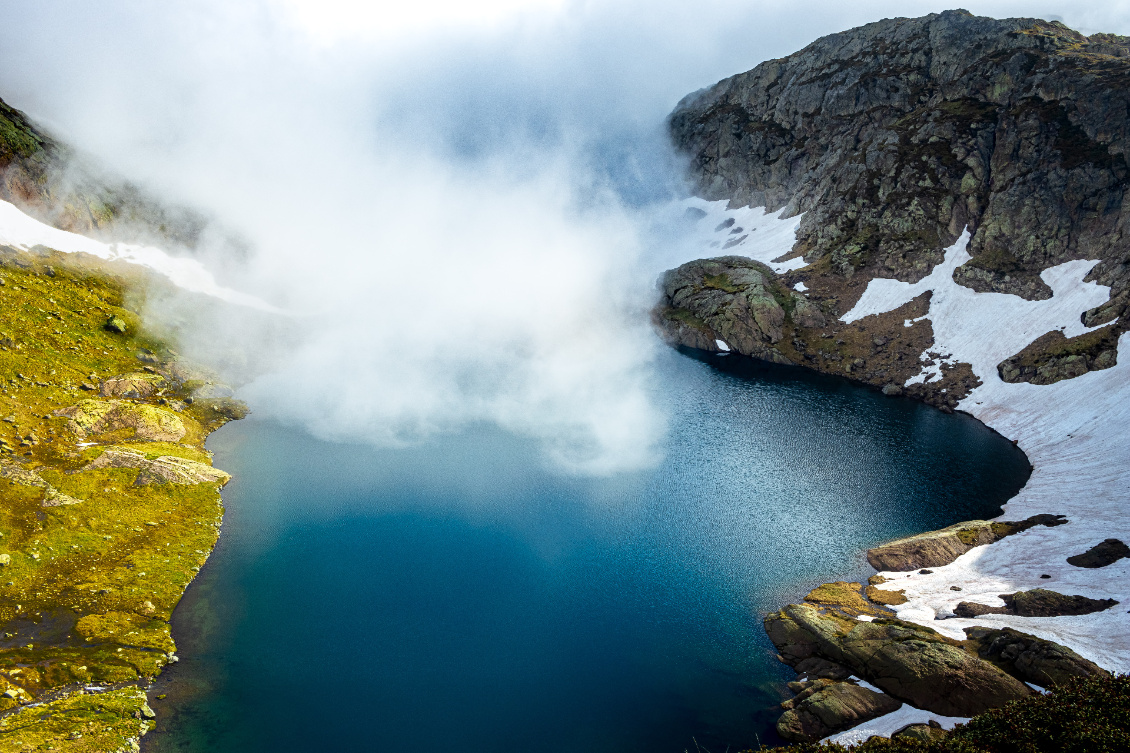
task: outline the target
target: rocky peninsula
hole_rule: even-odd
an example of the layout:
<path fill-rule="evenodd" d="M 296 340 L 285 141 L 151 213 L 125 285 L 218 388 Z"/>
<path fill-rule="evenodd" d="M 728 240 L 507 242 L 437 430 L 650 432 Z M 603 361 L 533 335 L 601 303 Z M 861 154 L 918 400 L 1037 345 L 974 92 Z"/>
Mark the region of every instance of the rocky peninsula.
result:
<path fill-rule="evenodd" d="M 973 415 L 1018 444 L 1032 460 L 1034 474 L 998 521 L 973 521 L 874 548 L 867 557 L 879 572 L 866 583 L 828 583 L 764 619 L 782 660 L 797 670 L 796 697 L 783 703 L 778 731 L 789 740 L 851 742 L 902 731 L 930 741 L 959 721 L 1078 677 L 1095 678 L 1130 669 L 1130 626 L 1115 605 L 1126 602 L 1130 442 L 1123 431 L 1129 370 L 1118 358 L 1130 293 L 1130 249 L 1124 242 L 1130 209 L 1126 204 L 1130 39 L 1106 34 L 1084 36 L 1055 21 L 980 18 L 961 10 L 912 19 L 890 19 L 820 39 L 792 56 L 773 60 L 686 97 L 669 118 L 676 146 L 688 156 L 696 193 L 685 212 L 703 246 L 726 255 L 690 262 L 664 274 L 653 321 L 670 344 L 804 366 Z"/>

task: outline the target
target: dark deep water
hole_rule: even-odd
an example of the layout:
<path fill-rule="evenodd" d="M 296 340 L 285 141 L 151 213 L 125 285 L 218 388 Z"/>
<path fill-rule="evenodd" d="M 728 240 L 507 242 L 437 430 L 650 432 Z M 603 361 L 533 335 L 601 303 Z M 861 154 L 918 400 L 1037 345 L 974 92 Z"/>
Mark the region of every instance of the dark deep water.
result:
<path fill-rule="evenodd" d="M 776 660 L 759 624 L 762 616 L 823 581 L 870 574 L 859 550 L 884 539 L 994 514 L 1027 480 L 1028 462 L 1010 443 L 967 416 L 943 414 L 926 406 L 795 369 L 706 356 L 709 364 L 670 352 L 661 357 L 662 390 L 671 397 L 672 423 L 665 461 L 654 470 L 610 479 L 570 478 L 545 470 L 533 443 L 483 428 L 403 451 L 329 444 L 269 422 L 248 420 L 224 427 L 210 442 L 218 465 L 236 476 L 224 493 L 228 512 L 218 549 L 175 613 L 174 632 L 182 659 L 155 687 L 158 729 L 144 740 L 147 751 L 461 753 L 679 753 L 700 747 L 713 753 L 778 741 L 772 731 L 781 684 L 794 676 Z"/>

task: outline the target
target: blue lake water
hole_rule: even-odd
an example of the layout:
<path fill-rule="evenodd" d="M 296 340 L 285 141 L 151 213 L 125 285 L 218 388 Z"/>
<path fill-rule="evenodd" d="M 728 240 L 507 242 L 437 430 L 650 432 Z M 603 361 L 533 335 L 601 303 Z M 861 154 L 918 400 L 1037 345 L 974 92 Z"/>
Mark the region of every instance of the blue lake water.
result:
<path fill-rule="evenodd" d="M 882 540 L 993 514 L 1028 478 L 1028 460 L 1008 442 L 974 420 L 800 370 L 729 357 L 662 355 L 659 374 L 672 417 L 664 462 L 645 472 L 600 479 L 565 477 L 545 467 L 535 443 L 484 427 L 404 450 L 326 443 L 278 424 L 250 419 L 226 426 L 209 441 L 218 465 L 236 476 L 224 493 L 227 511 L 220 544 L 173 617 L 181 659 L 153 690 L 159 725 L 142 746 L 148 751 L 462 753 L 680 753 L 699 749 L 713 753 L 779 742 L 772 730 L 790 671 L 778 663 L 760 625 L 763 616 L 823 581 L 869 575 L 861 550 Z"/>

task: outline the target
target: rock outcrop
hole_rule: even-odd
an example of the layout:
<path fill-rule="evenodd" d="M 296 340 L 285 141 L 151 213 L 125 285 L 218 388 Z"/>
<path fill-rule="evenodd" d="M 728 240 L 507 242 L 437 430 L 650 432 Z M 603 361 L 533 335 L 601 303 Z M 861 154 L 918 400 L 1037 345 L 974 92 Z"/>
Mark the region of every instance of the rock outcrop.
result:
<path fill-rule="evenodd" d="M 1118 539 L 1111 538 L 1103 541 L 1081 554 L 1068 557 L 1066 561 L 1071 565 L 1083 568 L 1099 568 L 1108 566 L 1121 559 L 1130 557 L 1130 547 Z"/>
<path fill-rule="evenodd" d="M 895 619 L 877 619 L 868 622 L 851 619 L 812 605 L 802 604 L 789 606 L 767 616 L 764 628 L 785 661 L 793 665 L 814 656 L 843 666 L 897 700 L 946 716 L 971 716 L 1031 693 L 1027 686 L 992 663 L 969 652 L 959 642 L 948 639 L 929 628 Z"/>
<path fill-rule="evenodd" d="M 955 617 L 972 618 L 987 614 L 1004 614 L 1025 617 L 1046 617 L 1084 615 L 1106 610 L 1118 604 L 1118 601 L 1111 599 L 1094 599 L 1079 595 L 1070 596 L 1046 589 L 1033 589 L 999 596 L 1006 604 L 1002 607 L 993 606 L 970 602 L 960 602 L 954 609 Z"/>
<path fill-rule="evenodd" d="M 1067 522 L 1062 516 L 1043 514 L 1016 522 L 998 521 L 994 522 L 979 520 L 962 522 L 946 528 L 899 539 L 869 550 L 866 555 L 870 565 L 881 571 L 906 571 L 947 565 L 966 552 L 976 547 L 986 545 L 1038 525 L 1049 526 L 1061 525 Z"/>
<path fill-rule="evenodd" d="M 70 417 L 69 429 L 82 437 L 121 431 L 129 431 L 138 438 L 153 441 L 177 442 L 186 434 L 187 428 L 183 420 L 175 412 L 155 406 L 118 400 L 85 400 L 73 406 L 55 411 L 55 415 Z"/>
<path fill-rule="evenodd" d="M 1046 688 L 1065 682 L 1073 677 L 1108 677 L 1110 673 L 1066 647 L 1054 642 L 1023 633 L 1010 628 L 998 629 L 974 627 L 965 630 L 970 647 L 981 657 L 994 662 L 1022 681 Z"/>
<path fill-rule="evenodd" d="M 157 483 L 189 484 L 206 483 L 219 483 L 222 487 L 231 479 L 230 475 L 223 471 L 207 464 L 179 457 L 165 455 L 150 459 L 144 453 L 126 448 L 109 447 L 100 456 L 86 466 L 83 470 L 93 470 L 111 468 L 127 468 L 140 470 L 133 485 L 140 486 Z"/>
<path fill-rule="evenodd" d="M 1120 328 L 1114 324 L 1068 339 L 1059 331 L 1050 332 L 1036 339 L 1017 354 L 998 364 L 998 374 L 1004 382 L 1026 382 L 1037 384 L 1049 384 L 1076 377 L 1089 372 L 1109 368 L 1117 364 L 1117 342 Z"/>
<path fill-rule="evenodd" d="M 903 705 L 888 695 L 876 692 L 849 682 L 832 682 L 826 680 L 804 691 L 791 701 L 787 702 L 790 706 L 781 716 L 776 727 L 779 734 L 788 741 L 814 741 L 845 730 L 898 709 Z"/>
<path fill-rule="evenodd" d="M 192 248 L 199 243 L 209 221 L 200 213 L 184 207 L 172 207 L 155 201 L 140 188 L 96 168 L 21 112 L 0 100 L 0 199 L 12 203 L 28 214 L 50 225 L 73 232 L 96 234 L 112 231 L 116 240 L 146 240 L 159 239 Z"/>
<path fill-rule="evenodd" d="M 671 304 L 658 312 L 655 321 L 669 341 L 706 350 L 718 350 L 719 339 L 729 350 L 783 364 L 793 363 L 776 346 L 785 336 L 786 326 L 801 322 L 823 326 L 824 314 L 800 295 L 787 290 L 767 266 L 742 257 L 722 257 L 714 259 L 691 262 L 665 274 L 661 283 L 665 300 Z"/>

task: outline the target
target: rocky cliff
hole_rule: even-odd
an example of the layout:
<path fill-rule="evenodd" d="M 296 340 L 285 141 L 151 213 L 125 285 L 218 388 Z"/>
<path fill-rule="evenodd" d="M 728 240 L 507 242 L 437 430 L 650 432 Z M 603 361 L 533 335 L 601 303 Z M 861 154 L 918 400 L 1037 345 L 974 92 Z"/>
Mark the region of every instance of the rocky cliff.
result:
<path fill-rule="evenodd" d="M 1083 338 L 1046 337 L 1000 365 L 1002 379 L 1046 384 L 1115 365 L 1123 312 L 1130 302 L 1130 246 L 1125 242 L 1130 210 L 1124 203 L 1128 172 L 1126 148 L 1130 116 L 1130 38 L 1099 34 L 1088 38 L 1054 21 L 978 18 L 962 10 L 916 18 L 887 20 L 823 38 L 789 57 L 767 62 L 686 97 L 669 117 L 672 136 L 691 161 L 691 178 L 701 197 L 802 215 L 790 257 L 802 257 L 807 266 L 780 281 L 789 288 L 803 281 L 810 309 L 819 309 L 830 325 L 787 318 L 781 337 L 761 337 L 758 348 L 772 347 L 771 360 L 785 360 L 883 385 L 901 385 L 897 343 L 933 335 L 883 326 L 842 326 L 832 320 L 850 308 L 870 279 L 881 277 L 916 282 L 930 273 L 965 229 L 970 233 L 969 260 L 954 271 L 953 280 L 968 288 L 1042 300 L 1052 295 L 1040 272 L 1072 259 L 1101 259 L 1087 278 L 1112 287 L 1110 301 L 1083 314 L 1086 325 L 1112 324 Z M 671 341 L 698 347 L 717 338 L 718 330 L 696 313 L 718 296 L 709 285 L 688 296 L 683 278 L 697 274 L 692 268 L 669 274 L 657 320 Z M 918 389 L 922 398 L 950 408 L 977 383 L 967 371 L 951 363 L 952 376 Z"/>

